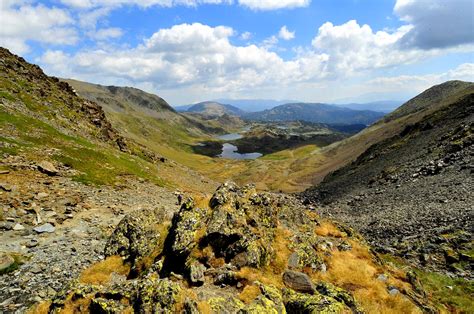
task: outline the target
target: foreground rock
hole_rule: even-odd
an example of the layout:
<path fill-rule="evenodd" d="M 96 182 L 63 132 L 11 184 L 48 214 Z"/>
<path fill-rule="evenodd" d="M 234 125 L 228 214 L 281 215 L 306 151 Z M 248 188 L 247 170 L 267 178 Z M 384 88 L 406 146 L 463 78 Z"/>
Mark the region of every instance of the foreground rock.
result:
<path fill-rule="evenodd" d="M 344 244 L 349 241 L 365 254 L 366 261 L 372 269 L 380 268 L 380 273 L 391 272 L 378 264 L 358 240 L 337 229 L 328 225 L 320 228 L 318 218 L 295 199 L 288 196 L 256 192 L 253 186 L 239 187 L 232 183 L 226 183 L 219 187 L 210 200 L 187 198 L 171 220 L 153 210 L 138 210 L 126 216 L 119 224 L 108 241 L 105 251 L 106 259 L 90 270 L 100 269 L 108 279 L 97 281 L 91 279 L 71 282 L 69 286 L 56 294 L 50 306 L 50 311 L 63 310 L 83 312 L 114 313 L 131 311 L 145 313 L 169 312 L 206 313 L 327 313 L 349 312 L 358 313 L 364 310 L 352 294 L 358 291 L 343 289 L 321 279 L 320 265 L 324 259 L 329 266 L 328 273 L 332 273 L 334 259 L 341 254 L 350 257 L 352 247 Z M 391 280 L 390 284 L 401 292 L 395 301 L 389 292 L 387 284 L 377 280 L 378 274 L 374 273 L 369 279 L 366 289 L 373 284 L 385 286 L 378 293 L 384 294 L 377 299 L 361 301 L 380 303 L 379 307 L 404 308 L 416 312 L 420 304 L 427 304 L 421 293 L 415 293 L 408 284 L 397 279 Z M 290 271 L 288 261 L 292 260 Z"/>

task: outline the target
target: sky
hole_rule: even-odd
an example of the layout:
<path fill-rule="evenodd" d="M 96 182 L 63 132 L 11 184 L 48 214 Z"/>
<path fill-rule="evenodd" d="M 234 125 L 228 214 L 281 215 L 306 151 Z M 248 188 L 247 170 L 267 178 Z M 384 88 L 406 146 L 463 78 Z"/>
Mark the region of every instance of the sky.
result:
<path fill-rule="evenodd" d="M 47 74 L 106 85 L 133 86 L 159 95 L 173 105 L 189 104 L 218 98 L 250 99 L 288 99 L 309 102 L 364 102 L 380 100 L 406 100 L 433 85 L 455 79 L 474 81 L 474 0 L 155 0 L 0 0 L 0 45 L 42 67 Z"/>

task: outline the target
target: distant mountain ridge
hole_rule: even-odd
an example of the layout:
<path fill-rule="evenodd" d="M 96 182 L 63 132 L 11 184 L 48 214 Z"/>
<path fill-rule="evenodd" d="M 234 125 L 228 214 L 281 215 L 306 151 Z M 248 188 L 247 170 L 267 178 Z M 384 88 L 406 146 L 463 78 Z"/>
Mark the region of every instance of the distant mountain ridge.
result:
<path fill-rule="evenodd" d="M 384 116 L 384 113 L 366 110 L 356 110 L 320 103 L 293 103 L 289 104 L 284 104 L 268 110 L 244 115 L 243 117 L 251 120 L 274 121 L 290 121 L 299 120 L 320 123 L 347 124 L 361 124 L 370 125 Z"/>
<path fill-rule="evenodd" d="M 372 111 L 388 113 L 393 111 L 395 110 L 404 103 L 404 101 L 398 100 L 380 100 L 382 101 L 378 101 L 363 103 L 358 103 L 360 102 L 355 103 L 339 104 L 335 104 L 336 106 L 356 110 L 368 110 Z"/>
<path fill-rule="evenodd" d="M 206 101 L 193 105 L 186 110 L 186 112 L 192 112 L 199 113 L 210 116 L 221 116 L 225 114 L 239 116 L 240 116 L 246 113 L 244 111 L 234 106 L 212 101 Z"/>

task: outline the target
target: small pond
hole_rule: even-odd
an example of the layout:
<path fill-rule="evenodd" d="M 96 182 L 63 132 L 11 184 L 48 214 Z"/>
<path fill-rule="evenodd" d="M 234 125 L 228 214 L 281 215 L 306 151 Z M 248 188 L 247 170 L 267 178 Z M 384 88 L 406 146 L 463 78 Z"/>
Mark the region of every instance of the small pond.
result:
<path fill-rule="evenodd" d="M 238 150 L 237 146 L 228 143 L 224 143 L 223 146 L 222 153 L 218 156 L 222 158 L 233 159 L 238 159 L 242 160 L 247 159 L 255 159 L 260 157 L 263 155 L 260 153 L 251 153 L 241 154 L 236 151 Z"/>

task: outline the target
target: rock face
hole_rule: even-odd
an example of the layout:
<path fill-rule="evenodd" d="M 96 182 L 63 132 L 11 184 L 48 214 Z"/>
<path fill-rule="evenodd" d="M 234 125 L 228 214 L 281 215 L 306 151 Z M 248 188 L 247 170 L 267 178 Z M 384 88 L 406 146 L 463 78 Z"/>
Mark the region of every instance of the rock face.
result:
<path fill-rule="evenodd" d="M 169 223 L 154 210 L 138 210 L 124 217 L 110 237 L 105 252 L 107 256 L 120 255 L 131 268 L 126 280 L 111 280 L 98 286 L 72 282 L 69 288 L 58 293 L 51 304 L 50 311 L 56 311 L 65 307 L 65 299 L 74 301 L 67 306 L 69 310 L 103 313 L 129 312 L 144 313 L 170 313 L 174 312 L 197 313 L 331 313 L 348 312 L 359 313 L 360 309 L 350 292 L 327 283 L 316 280 L 312 276 L 319 271 L 313 265 L 345 242 L 336 238 L 327 239 L 316 235 L 314 230 L 318 225 L 317 218 L 307 213 L 304 206 L 295 198 L 276 194 L 258 193 L 252 185 L 241 188 L 231 182 L 221 185 L 207 203 L 187 197 Z M 346 246 L 340 252 L 352 249 Z"/>

